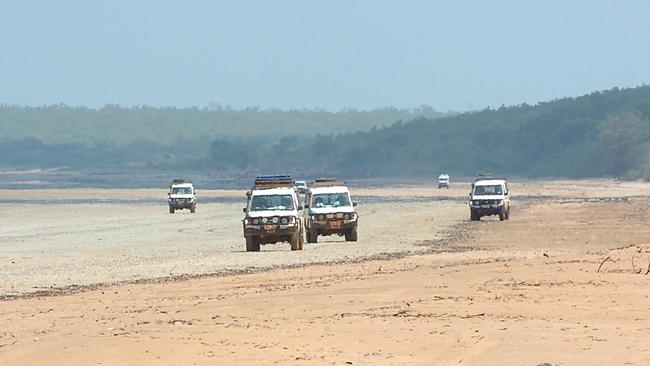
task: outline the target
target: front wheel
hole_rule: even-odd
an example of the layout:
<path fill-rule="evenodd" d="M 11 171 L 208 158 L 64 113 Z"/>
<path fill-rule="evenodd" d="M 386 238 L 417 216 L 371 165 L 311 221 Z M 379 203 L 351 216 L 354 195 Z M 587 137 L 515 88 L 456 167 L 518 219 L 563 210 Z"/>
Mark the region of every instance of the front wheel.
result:
<path fill-rule="evenodd" d="M 258 240 L 254 237 L 246 237 L 246 251 L 249 252 L 259 252 L 260 250 L 260 244 Z"/>
<path fill-rule="evenodd" d="M 347 232 L 345 233 L 345 237 L 346 241 L 351 241 L 356 242 L 358 238 L 357 233 L 357 227 L 354 227 Z"/>
<path fill-rule="evenodd" d="M 172 214 L 175 212 L 174 208 L 171 206 L 169 206 L 169 213 Z"/>
<path fill-rule="evenodd" d="M 313 230 L 307 230 L 306 235 L 308 244 L 309 243 L 317 243 L 318 238 L 318 234 L 317 231 Z"/>
<path fill-rule="evenodd" d="M 506 211 L 507 210 L 503 209 L 499 212 L 499 220 L 502 221 L 506 220 Z"/>
<path fill-rule="evenodd" d="M 479 214 L 474 212 L 475 211 L 470 211 L 470 220 L 473 221 L 478 221 L 480 220 L 480 216 Z"/>
<path fill-rule="evenodd" d="M 190 211 L 191 213 L 195 213 L 196 209 L 196 206 L 197 205 L 193 204 L 190 209 Z"/>
<path fill-rule="evenodd" d="M 293 251 L 298 250 L 302 250 L 302 246 L 301 239 L 302 236 L 300 232 L 296 232 L 298 233 L 293 234 L 290 241 L 291 249 Z"/>

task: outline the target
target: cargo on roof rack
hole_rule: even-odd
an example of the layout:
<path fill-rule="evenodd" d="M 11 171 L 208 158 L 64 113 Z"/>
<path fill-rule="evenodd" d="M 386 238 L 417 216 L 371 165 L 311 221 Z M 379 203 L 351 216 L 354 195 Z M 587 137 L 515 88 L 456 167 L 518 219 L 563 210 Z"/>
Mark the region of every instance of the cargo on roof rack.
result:
<path fill-rule="evenodd" d="M 479 174 L 475 181 L 476 182 L 484 180 L 508 180 L 504 177 L 498 177 L 491 174 Z"/>
<path fill-rule="evenodd" d="M 344 186 L 345 184 L 341 181 L 335 178 L 318 178 L 320 179 L 316 179 L 312 185 L 312 187 L 325 187 L 340 186 Z"/>
<path fill-rule="evenodd" d="M 253 189 L 275 188 L 284 187 L 294 187 L 294 182 L 290 174 L 284 174 L 282 175 L 265 175 L 257 176 L 254 182 Z"/>
<path fill-rule="evenodd" d="M 173 185 L 179 184 L 183 184 L 187 183 L 189 184 L 193 182 L 187 180 L 181 179 L 173 179 L 172 184 Z"/>

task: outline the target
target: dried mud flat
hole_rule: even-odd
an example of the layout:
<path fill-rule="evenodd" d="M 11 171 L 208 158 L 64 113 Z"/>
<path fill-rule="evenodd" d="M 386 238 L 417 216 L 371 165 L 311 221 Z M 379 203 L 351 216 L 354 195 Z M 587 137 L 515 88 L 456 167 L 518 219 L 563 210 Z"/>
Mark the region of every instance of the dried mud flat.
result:
<path fill-rule="evenodd" d="M 512 219 L 506 222 L 490 219 L 476 223 L 467 222 L 466 208 L 461 202 L 467 191 L 463 185 L 444 192 L 421 187 L 403 187 L 363 192 L 367 195 L 418 199 L 362 205 L 367 244 L 359 243 L 361 249 L 376 243 L 382 248 L 355 257 L 354 253 L 322 254 L 327 264 L 278 268 L 293 263 L 272 263 L 260 273 L 197 277 L 160 283 L 124 284 L 58 296 L 32 297 L 0 301 L 0 365 L 100 364 L 105 365 L 205 365 L 223 364 L 340 365 L 427 365 L 434 364 L 505 365 L 574 365 L 578 364 L 645 365 L 650 361 L 650 275 L 645 274 L 650 262 L 650 184 L 600 181 L 513 184 L 512 190 L 522 197 L 514 206 Z M 60 235 L 68 225 L 46 228 L 34 224 L 35 235 Z M 312 249 L 314 253 L 338 251 L 344 242 L 330 241 Z M 265 248 L 254 257 L 284 258 L 292 252 Z M 189 250 L 178 255 L 182 258 L 205 257 L 207 252 Z M 213 215 L 195 228 L 212 221 L 212 227 L 227 217 Z M 225 228 L 210 233 L 216 237 L 227 235 L 239 236 Z M 82 213 L 69 222 L 95 220 Z M 154 235 L 148 240 L 162 248 L 173 243 L 156 244 L 161 238 Z M 2 259 L 7 258 L 6 241 L 2 241 Z M 405 215 L 399 226 L 386 225 Z M 195 258 L 208 264 L 217 259 Z M 384 259 L 358 261 L 366 256 Z M 114 213 L 97 218 L 109 221 Z"/>

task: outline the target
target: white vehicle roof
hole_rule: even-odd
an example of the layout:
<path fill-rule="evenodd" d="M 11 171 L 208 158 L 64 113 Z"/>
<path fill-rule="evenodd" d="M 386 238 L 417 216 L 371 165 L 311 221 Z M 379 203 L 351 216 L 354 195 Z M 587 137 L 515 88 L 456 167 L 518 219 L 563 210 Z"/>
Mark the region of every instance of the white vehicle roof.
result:
<path fill-rule="evenodd" d="M 315 187 L 310 189 L 311 194 L 320 194 L 339 193 L 348 193 L 349 195 L 349 189 L 345 186 L 335 186 L 331 187 Z"/>
<path fill-rule="evenodd" d="M 441 174 L 438 176 L 442 178 L 444 177 L 447 177 L 448 179 L 449 175 L 450 174 L 443 174 L 445 173 Z"/>
<path fill-rule="evenodd" d="M 253 196 L 277 195 L 279 195 L 294 194 L 295 192 L 293 188 L 286 187 L 282 187 L 280 188 L 263 189 L 257 190 L 253 190 L 252 193 Z"/>
<path fill-rule="evenodd" d="M 474 185 L 477 186 L 497 185 L 501 185 L 505 184 L 506 181 L 501 179 L 490 179 L 486 180 L 482 180 L 476 181 Z"/>
<path fill-rule="evenodd" d="M 188 188 L 193 188 L 193 184 L 191 183 L 182 183 L 178 184 L 172 184 L 171 187 L 181 187 L 185 188 L 190 187 Z"/>

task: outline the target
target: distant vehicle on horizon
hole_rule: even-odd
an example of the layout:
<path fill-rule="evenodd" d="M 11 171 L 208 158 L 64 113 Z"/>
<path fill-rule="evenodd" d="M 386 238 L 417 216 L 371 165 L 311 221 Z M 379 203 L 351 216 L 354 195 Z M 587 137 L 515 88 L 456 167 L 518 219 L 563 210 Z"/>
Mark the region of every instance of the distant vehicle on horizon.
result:
<path fill-rule="evenodd" d="M 445 188 L 449 188 L 450 179 L 449 174 L 443 173 L 438 176 L 438 189 Z"/>
<path fill-rule="evenodd" d="M 294 185 L 300 194 L 305 194 L 308 190 L 308 186 L 306 181 L 302 180 L 296 180 L 294 184 Z"/>

